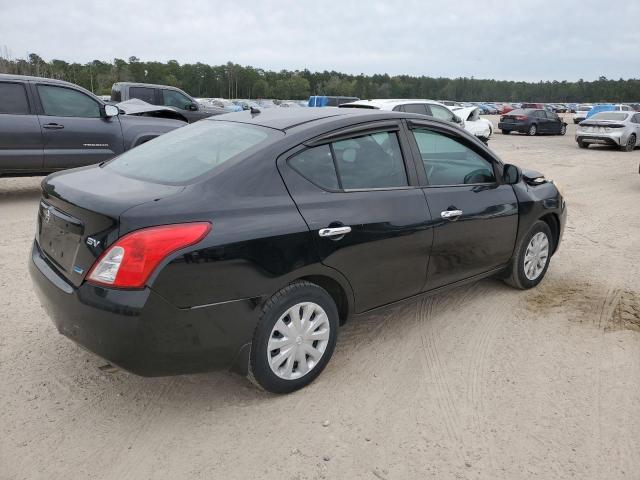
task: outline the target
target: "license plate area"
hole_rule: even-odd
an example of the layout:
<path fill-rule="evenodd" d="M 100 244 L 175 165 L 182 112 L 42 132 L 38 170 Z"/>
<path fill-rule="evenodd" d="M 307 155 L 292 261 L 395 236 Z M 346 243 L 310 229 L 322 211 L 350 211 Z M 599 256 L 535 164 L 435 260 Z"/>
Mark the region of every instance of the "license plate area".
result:
<path fill-rule="evenodd" d="M 84 230 L 84 226 L 81 221 L 41 201 L 38 218 L 39 233 L 38 237 L 40 247 L 47 257 L 59 267 L 66 272 L 70 271 L 77 253 Z"/>

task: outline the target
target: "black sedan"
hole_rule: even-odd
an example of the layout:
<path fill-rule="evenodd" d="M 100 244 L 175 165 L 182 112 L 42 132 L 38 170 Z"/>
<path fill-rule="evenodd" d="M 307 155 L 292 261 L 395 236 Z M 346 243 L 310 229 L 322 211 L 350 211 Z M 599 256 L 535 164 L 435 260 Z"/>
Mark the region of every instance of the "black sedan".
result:
<path fill-rule="evenodd" d="M 501 130 L 503 134 L 509 134 L 514 131 L 532 136 L 539 134 L 547 134 L 566 135 L 567 124 L 555 113 L 544 109 L 516 109 L 501 117 L 497 127 Z"/>
<path fill-rule="evenodd" d="M 540 174 L 504 164 L 481 142 L 453 124 L 413 114 L 373 110 L 325 108 L 251 110 L 203 120 L 156 139 L 103 164 L 53 174 L 43 181 L 36 237 L 30 257 L 30 270 L 39 298 L 60 332 L 114 364 L 138 374 L 148 376 L 233 368 L 271 392 L 289 392 L 309 384 L 324 369 L 334 350 L 339 326 L 351 317 L 396 302 L 497 274 L 520 290 L 540 283 L 560 242 L 566 218 L 565 202 L 555 185 Z"/>

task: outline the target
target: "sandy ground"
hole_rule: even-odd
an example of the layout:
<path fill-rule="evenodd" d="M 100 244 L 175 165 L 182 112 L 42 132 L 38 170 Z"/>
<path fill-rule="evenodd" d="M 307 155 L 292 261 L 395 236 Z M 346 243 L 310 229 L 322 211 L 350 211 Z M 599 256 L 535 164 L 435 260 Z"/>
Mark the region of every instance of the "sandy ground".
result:
<path fill-rule="evenodd" d="M 33 236 L 40 178 L 0 180 L 0 479 L 312 479 L 316 478 L 381 479 L 640 479 L 640 149 L 630 154 L 604 148 L 578 150 L 573 138 L 574 124 L 565 137 L 494 136 L 489 144 L 507 161 L 537 169 L 561 183 L 569 205 L 569 220 L 563 243 L 539 289 L 519 292 L 491 279 L 349 322 L 341 331 L 335 356 L 321 377 L 307 389 L 284 397 L 258 391 L 243 378 L 225 373 L 150 379 L 99 370 L 106 363 L 58 334 L 35 299 L 26 269 L 27 253 Z"/>

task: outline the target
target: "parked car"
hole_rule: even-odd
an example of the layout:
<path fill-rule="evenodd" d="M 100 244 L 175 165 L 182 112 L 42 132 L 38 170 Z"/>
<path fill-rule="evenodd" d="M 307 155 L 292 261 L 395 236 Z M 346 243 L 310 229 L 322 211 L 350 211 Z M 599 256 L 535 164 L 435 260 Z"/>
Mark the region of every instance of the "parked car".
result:
<path fill-rule="evenodd" d="M 522 103 L 521 107 L 519 108 L 524 109 L 545 109 L 545 104 L 541 103 Z"/>
<path fill-rule="evenodd" d="M 233 102 L 233 103 L 241 107 L 242 110 L 247 110 L 256 109 L 260 110 L 260 106 L 257 102 L 249 100 L 236 99 L 231 101 Z"/>
<path fill-rule="evenodd" d="M 577 143 L 580 148 L 587 148 L 592 144 L 601 144 L 619 147 L 621 150 L 629 152 L 634 150 L 637 146 L 637 140 L 640 136 L 640 113 L 625 111 L 609 111 L 597 113 L 588 119 L 581 122 L 576 131 L 575 138 Z"/>
<path fill-rule="evenodd" d="M 196 98 L 196 101 L 206 107 L 212 107 L 224 109 L 226 113 L 238 111 L 242 110 L 241 106 L 236 105 L 229 100 L 221 98 Z"/>
<path fill-rule="evenodd" d="M 150 104 L 166 106 L 175 109 L 184 115 L 190 123 L 215 115 L 227 113 L 225 109 L 212 106 L 203 105 L 199 103 L 187 93 L 175 87 L 162 85 L 139 83 L 123 82 L 113 83 L 111 94 L 111 101 L 117 103 L 134 98 L 142 100 Z"/>
<path fill-rule="evenodd" d="M 558 188 L 541 174 L 505 164 L 479 140 L 450 123 L 418 115 L 375 109 L 277 109 L 257 113 L 239 112 L 203 120 L 134 149 L 103 165 L 54 174 L 43 181 L 36 236 L 28 263 L 37 294 L 60 332 L 117 366 L 142 375 L 160 375 L 231 368 L 244 373 L 266 390 L 283 394 L 304 387 L 320 374 L 331 358 L 340 325 L 352 317 L 401 300 L 435 292 L 496 274 L 518 289 L 533 288 L 541 282 L 561 240 L 567 209 Z"/>
<path fill-rule="evenodd" d="M 470 133 L 486 143 L 493 133 L 493 125 L 488 119 L 480 117 L 480 109 L 476 105 L 471 107 L 453 107 L 453 112 L 462 119 L 464 128 Z"/>
<path fill-rule="evenodd" d="M 148 106 L 128 106 L 125 114 L 116 106 L 106 104 L 96 96 L 83 88 L 67 82 L 45 78 L 2 74 L 0 78 L 0 175 L 38 175 L 63 169 L 99 163 L 165 133 L 185 125 L 184 121 L 166 118 L 153 118 Z M 154 116 L 167 116 L 162 111 Z"/>
<path fill-rule="evenodd" d="M 524 108 L 514 110 L 501 117 L 497 127 L 501 130 L 503 134 L 508 134 L 514 131 L 532 136 L 539 134 L 552 134 L 565 135 L 567 124 L 556 114 L 545 109 Z"/>
<path fill-rule="evenodd" d="M 341 108 L 377 109 L 382 110 L 412 113 L 433 117 L 442 120 L 458 124 L 464 128 L 464 121 L 448 107 L 438 102 L 432 100 L 416 99 L 374 99 L 370 100 L 360 100 L 339 105 Z"/>
<path fill-rule="evenodd" d="M 277 107 L 273 100 L 269 99 L 262 99 L 257 101 L 258 105 L 262 108 L 272 108 Z"/>
<path fill-rule="evenodd" d="M 308 104 L 309 107 L 324 107 L 331 106 L 335 107 L 345 103 L 354 102 L 360 99 L 356 97 L 332 96 L 322 96 L 314 95 L 309 97 Z"/>
<path fill-rule="evenodd" d="M 279 103 L 279 107 L 284 108 L 300 108 L 301 106 L 299 102 L 293 101 L 282 101 Z"/>
<path fill-rule="evenodd" d="M 582 104 L 577 106 L 574 114 L 573 115 L 573 120 L 574 124 L 577 124 L 586 118 L 588 113 L 593 107 L 593 105 L 589 104 Z"/>

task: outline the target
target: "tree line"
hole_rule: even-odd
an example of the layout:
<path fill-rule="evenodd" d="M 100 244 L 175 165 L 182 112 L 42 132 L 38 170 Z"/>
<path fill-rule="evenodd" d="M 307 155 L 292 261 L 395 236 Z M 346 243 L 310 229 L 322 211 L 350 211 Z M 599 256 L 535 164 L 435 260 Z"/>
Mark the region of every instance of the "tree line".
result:
<path fill-rule="evenodd" d="M 608 79 L 603 76 L 594 81 L 550 81 L 530 82 L 467 78 L 439 78 L 420 76 L 376 74 L 372 75 L 351 75 L 334 71 L 314 72 L 303 70 L 277 72 L 231 63 L 211 66 L 203 63 L 181 64 L 174 59 L 164 63 L 154 61 L 144 62 L 133 56 L 126 60 L 117 58 L 110 62 L 96 60 L 86 63 L 71 63 L 57 59 L 46 61 L 33 52 L 25 59 L 12 59 L 0 55 L 0 73 L 30 75 L 60 79 L 78 84 L 98 94 L 109 94 L 113 83 L 120 81 L 131 81 L 176 86 L 197 97 L 304 99 L 311 95 L 329 95 L 352 96 L 363 98 L 423 98 L 465 101 L 507 101 L 564 102 L 640 102 L 640 79 Z"/>

